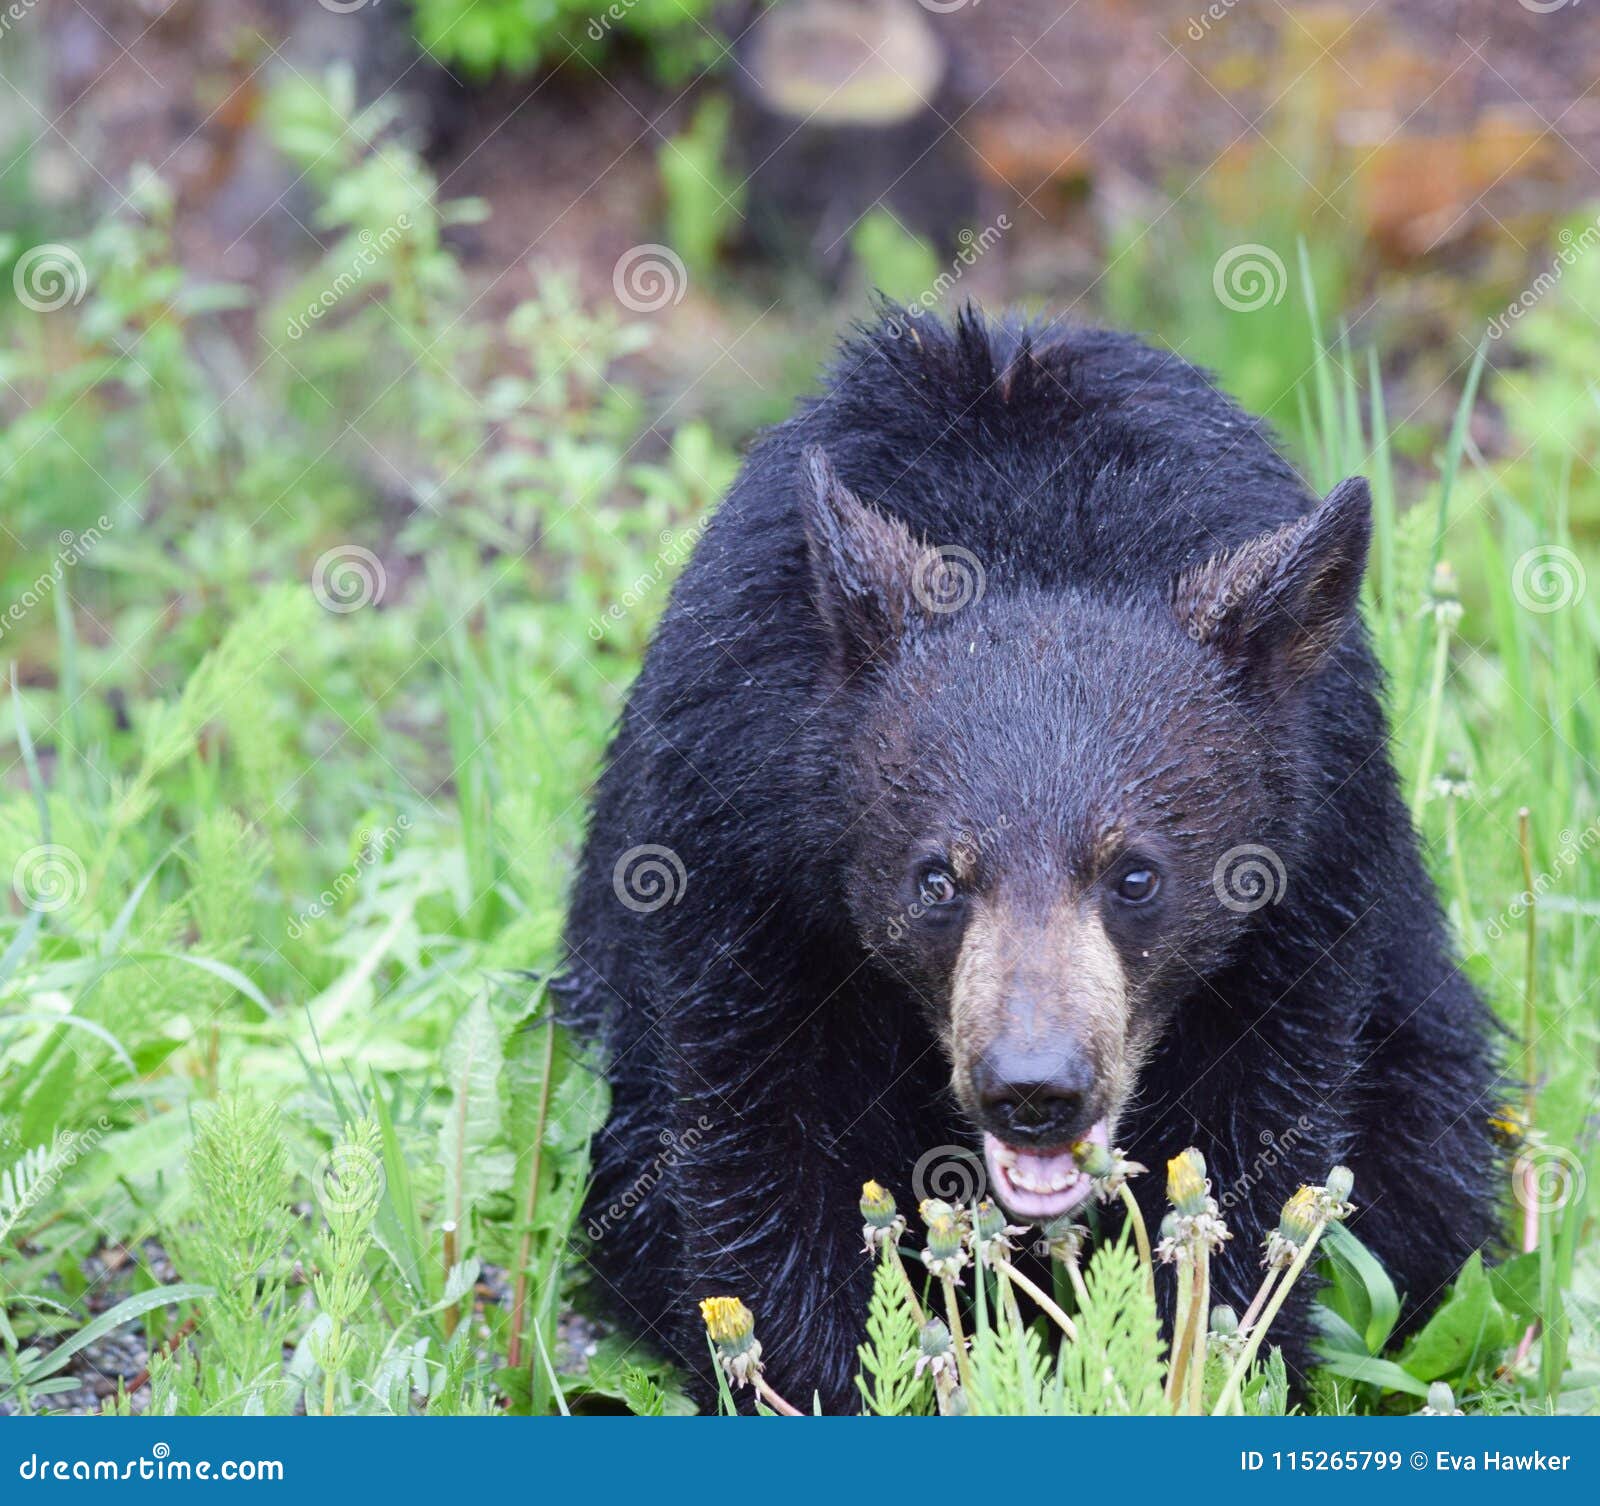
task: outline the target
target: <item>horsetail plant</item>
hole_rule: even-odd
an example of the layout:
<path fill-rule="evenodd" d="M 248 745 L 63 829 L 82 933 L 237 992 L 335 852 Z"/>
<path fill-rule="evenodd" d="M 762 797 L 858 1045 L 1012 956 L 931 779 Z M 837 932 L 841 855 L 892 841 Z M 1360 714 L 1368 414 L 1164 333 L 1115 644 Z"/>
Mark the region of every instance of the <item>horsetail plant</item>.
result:
<path fill-rule="evenodd" d="M 382 1193 L 382 1166 L 377 1123 L 370 1116 L 345 1127 L 341 1140 L 319 1168 L 315 1188 L 327 1222 L 327 1231 L 319 1243 L 319 1267 L 312 1284 L 326 1327 L 315 1332 L 310 1343 L 313 1356 L 323 1373 L 322 1414 L 330 1417 L 335 1411 L 339 1382 L 356 1353 L 358 1341 L 354 1326 L 367 1307 L 369 1281 L 364 1266 Z"/>

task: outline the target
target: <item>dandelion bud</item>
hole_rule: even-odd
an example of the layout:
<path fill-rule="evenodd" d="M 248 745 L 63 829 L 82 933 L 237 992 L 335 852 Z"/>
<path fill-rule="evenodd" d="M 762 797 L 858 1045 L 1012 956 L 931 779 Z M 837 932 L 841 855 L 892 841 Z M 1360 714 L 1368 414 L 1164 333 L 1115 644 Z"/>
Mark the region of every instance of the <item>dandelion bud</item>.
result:
<path fill-rule="evenodd" d="M 953 1215 L 943 1214 L 935 1217 L 927 1227 L 927 1248 L 936 1259 L 944 1260 L 955 1256 L 962 1249 L 962 1232 L 959 1224 Z"/>
<path fill-rule="evenodd" d="M 919 1375 L 924 1369 L 930 1370 L 936 1375 L 953 1366 L 955 1357 L 951 1333 L 945 1323 L 937 1318 L 932 1318 L 923 1325 L 919 1332 L 917 1363 L 915 1369 Z"/>
<path fill-rule="evenodd" d="M 1353 1211 L 1353 1206 L 1349 1200 L 1353 1187 L 1354 1175 L 1348 1168 L 1341 1165 L 1332 1169 L 1318 1199 L 1318 1211 L 1321 1216 L 1331 1221 L 1344 1221 Z"/>
<path fill-rule="evenodd" d="M 1041 1232 L 1046 1251 L 1053 1260 L 1075 1263 L 1080 1259 L 1083 1243 L 1088 1233 L 1087 1227 L 1076 1222 L 1071 1214 L 1062 1214 L 1044 1224 Z"/>
<path fill-rule="evenodd" d="M 951 1204 L 941 1199 L 933 1198 L 924 1198 L 919 1205 L 919 1213 L 925 1225 L 930 1224 L 938 1217 L 954 1217 L 955 1209 Z"/>
<path fill-rule="evenodd" d="M 1442 1381 L 1436 1381 L 1429 1385 L 1426 1404 L 1421 1410 L 1422 1415 L 1463 1416 L 1461 1409 L 1457 1407 L 1451 1386 Z"/>
<path fill-rule="evenodd" d="M 949 1279 L 959 1284 L 960 1272 L 968 1260 L 961 1222 L 953 1212 L 936 1215 L 927 1225 L 927 1242 L 922 1254 L 923 1262 L 930 1272 L 941 1279 Z"/>
<path fill-rule="evenodd" d="M 1204 1157 L 1196 1148 L 1190 1147 L 1167 1162 L 1167 1190 L 1169 1199 L 1180 1214 L 1194 1215 L 1205 1211 L 1209 1187 L 1207 1182 Z"/>
<path fill-rule="evenodd" d="M 1436 621 L 1442 625 L 1451 626 L 1459 622 L 1463 614 L 1463 608 L 1460 600 L 1458 579 L 1454 570 L 1448 561 L 1442 560 L 1435 567 L 1430 585 L 1430 593 L 1432 600 L 1432 611 Z"/>
<path fill-rule="evenodd" d="M 863 1184 L 859 1206 L 861 1214 L 866 1223 L 877 1229 L 885 1229 L 894 1223 L 897 1216 L 897 1208 L 893 1194 L 873 1180 Z"/>
<path fill-rule="evenodd" d="M 1239 1322 L 1237 1314 L 1232 1307 L 1225 1304 L 1218 1304 L 1211 1309 L 1209 1327 L 1211 1333 L 1223 1336 L 1231 1336 L 1238 1332 Z"/>
<path fill-rule="evenodd" d="M 1281 1237 L 1297 1247 L 1303 1244 L 1315 1227 L 1319 1217 L 1318 1202 L 1314 1188 L 1302 1185 L 1285 1204 L 1281 1212 L 1278 1232 Z"/>
<path fill-rule="evenodd" d="M 1441 797 L 1459 800 L 1469 798 L 1473 789 L 1468 765 L 1460 753 L 1454 752 L 1447 756 L 1442 770 L 1434 779 L 1433 786 L 1435 793 Z"/>
<path fill-rule="evenodd" d="M 1081 1171 L 1091 1178 L 1102 1178 L 1111 1174 L 1115 1163 L 1110 1150 L 1104 1145 L 1090 1139 L 1084 1139 L 1075 1143 L 1070 1149 Z"/>
<path fill-rule="evenodd" d="M 1005 1233 L 1007 1228 L 1005 1215 L 991 1199 L 986 1198 L 979 1201 L 974 1210 L 974 1224 L 975 1232 L 979 1240 L 986 1241 L 994 1239 Z"/>

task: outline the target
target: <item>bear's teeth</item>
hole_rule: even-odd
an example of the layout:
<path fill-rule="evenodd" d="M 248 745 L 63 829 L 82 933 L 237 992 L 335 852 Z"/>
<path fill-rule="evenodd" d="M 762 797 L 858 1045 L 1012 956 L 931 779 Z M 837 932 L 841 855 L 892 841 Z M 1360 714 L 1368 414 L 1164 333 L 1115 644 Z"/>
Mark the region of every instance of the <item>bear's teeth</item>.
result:
<path fill-rule="evenodd" d="M 1023 1190 L 1041 1193 L 1064 1192 L 1075 1184 L 1080 1174 L 1075 1162 L 1070 1153 L 1047 1155 L 1025 1152 L 1012 1152 L 1010 1162 L 1005 1166 L 1015 1186 Z"/>

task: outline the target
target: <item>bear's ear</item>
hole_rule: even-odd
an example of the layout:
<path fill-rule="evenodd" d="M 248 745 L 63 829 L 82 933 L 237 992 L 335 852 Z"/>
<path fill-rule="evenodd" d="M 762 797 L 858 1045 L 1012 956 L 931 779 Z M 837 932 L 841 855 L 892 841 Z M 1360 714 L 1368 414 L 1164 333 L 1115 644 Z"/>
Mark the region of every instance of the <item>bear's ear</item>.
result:
<path fill-rule="evenodd" d="M 1308 515 L 1180 574 L 1172 587 L 1171 603 L 1180 624 L 1195 641 L 1211 647 L 1276 690 L 1289 689 L 1324 660 L 1355 615 L 1371 534 L 1371 505 L 1368 484 L 1358 476 L 1342 482 Z"/>
<path fill-rule="evenodd" d="M 810 445 L 803 454 L 802 503 L 813 599 L 831 638 L 836 658 L 847 676 L 889 652 L 923 614 L 915 586 L 926 553 L 904 524 L 863 503 L 839 480 L 822 448 Z"/>

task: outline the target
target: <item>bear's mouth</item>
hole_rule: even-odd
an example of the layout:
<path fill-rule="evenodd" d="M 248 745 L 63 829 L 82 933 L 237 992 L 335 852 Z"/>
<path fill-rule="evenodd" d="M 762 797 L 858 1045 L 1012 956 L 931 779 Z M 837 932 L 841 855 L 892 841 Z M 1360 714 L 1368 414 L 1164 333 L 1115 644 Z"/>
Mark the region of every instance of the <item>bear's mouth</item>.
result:
<path fill-rule="evenodd" d="M 1011 1146 L 987 1131 L 982 1139 L 992 1190 L 998 1201 L 1014 1216 L 1035 1222 L 1057 1218 L 1081 1206 L 1091 1194 L 1094 1181 L 1080 1169 L 1070 1147 L 1050 1148 Z M 1081 1137 L 1104 1147 L 1109 1143 L 1107 1124 L 1101 1119 Z"/>

